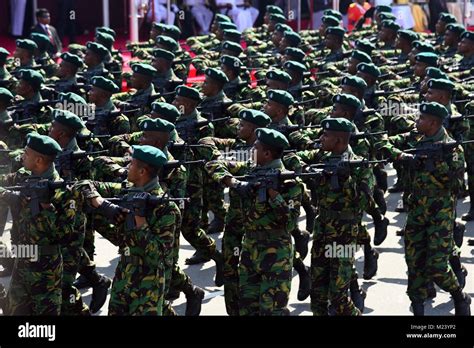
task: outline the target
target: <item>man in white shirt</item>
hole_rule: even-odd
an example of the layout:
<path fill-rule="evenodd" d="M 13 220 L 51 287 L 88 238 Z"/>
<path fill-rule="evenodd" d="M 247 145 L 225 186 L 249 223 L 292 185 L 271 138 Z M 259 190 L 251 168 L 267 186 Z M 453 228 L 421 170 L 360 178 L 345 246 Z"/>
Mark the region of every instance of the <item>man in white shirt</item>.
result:
<path fill-rule="evenodd" d="M 200 27 L 200 34 L 208 34 L 212 20 L 213 16 L 213 12 L 206 6 L 206 0 L 185 0 L 185 5 L 188 6 L 194 18 Z"/>
<path fill-rule="evenodd" d="M 251 6 L 251 0 L 216 0 L 216 5 L 220 8 L 220 12 L 226 14 L 231 17 L 233 21 L 237 26 L 237 30 L 242 31 L 253 26 L 259 14 L 259 12 L 256 8 Z"/>

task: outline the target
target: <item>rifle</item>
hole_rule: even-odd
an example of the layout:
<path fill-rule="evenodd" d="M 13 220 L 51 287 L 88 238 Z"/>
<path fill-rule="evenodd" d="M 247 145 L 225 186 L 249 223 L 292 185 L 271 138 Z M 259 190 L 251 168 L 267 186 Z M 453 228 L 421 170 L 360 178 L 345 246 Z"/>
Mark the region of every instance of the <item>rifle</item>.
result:
<path fill-rule="evenodd" d="M 434 161 L 440 161 L 445 160 L 445 156 L 448 154 L 452 154 L 454 150 L 457 146 L 470 143 L 474 143 L 474 140 L 469 140 L 467 141 L 461 141 L 439 142 L 432 143 L 423 145 L 419 147 L 408 149 L 404 151 L 405 153 L 414 154 L 414 158 L 410 160 L 411 164 L 415 165 L 419 164 L 421 160 L 426 160 L 425 169 L 431 173 L 434 169 Z"/>
<path fill-rule="evenodd" d="M 60 173 L 64 171 L 71 171 L 74 169 L 73 166 L 74 161 L 84 158 L 88 156 L 92 156 L 104 154 L 108 152 L 108 150 L 92 151 L 94 152 L 78 151 L 67 150 L 57 155 L 54 162 L 57 169 Z"/>
<path fill-rule="evenodd" d="M 129 210 L 130 211 L 126 214 L 125 223 L 125 230 L 132 230 L 136 228 L 135 219 L 135 215 L 145 217 L 150 215 L 151 211 L 158 206 L 170 202 L 190 202 L 190 198 L 173 198 L 166 194 L 159 196 L 153 195 L 147 192 L 138 191 L 132 188 L 127 190 L 121 197 L 103 198 L 105 199 Z"/>
<path fill-rule="evenodd" d="M 15 124 L 19 124 L 23 123 L 32 122 L 33 120 L 33 118 L 29 117 L 31 118 L 27 118 L 15 121 L 13 119 L 2 122 L 0 122 L 0 129 L 5 131 L 7 130 Z"/>
<path fill-rule="evenodd" d="M 98 137 L 99 135 L 103 135 L 108 134 L 109 129 L 109 123 L 114 119 L 122 114 L 132 113 L 141 110 L 139 109 L 123 111 L 118 109 L 116 110 L 105 111 L 97 113 L 91 117 L 86 117 L 86 126 L 91 132 L 95 134 L 94 137 Z"/>
<path fill-rule="evenodd" d="M 397 90 L 388 91 L 382 90 L 378 90 L 374 91 L 373 96 L 375 97 L 388 95 L 393 94 L 401 93 L 411 91 L 415 91 L 415 87 L 411 86 L 412 87 L 409 87 Z"/>
<path fill-rule="evenodd" d="M 33 217 L 37 216 L 41 210 L 41 203 L 50 203 L 54 190 L 66 187 L 66 186 L 75 183 L 70 181 L 53 181 L 36 176 L 28 177 L 25 182 L 19 185 L 15 186 L 4 187 L 3 197 L 5 197 L 7 203 L 12 206 L 12 210 L 19 206 L 18 205 L 21 198 L 29 198 L 28 205 L 31 211 Z"/>

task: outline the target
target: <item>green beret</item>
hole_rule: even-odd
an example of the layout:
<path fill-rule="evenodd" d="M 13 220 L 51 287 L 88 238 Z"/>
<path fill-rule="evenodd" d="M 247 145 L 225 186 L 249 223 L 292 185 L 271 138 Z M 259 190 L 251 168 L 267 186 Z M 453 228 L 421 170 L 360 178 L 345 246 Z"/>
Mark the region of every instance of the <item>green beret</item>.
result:
<path fill-rule="evenodd" d="M 215 68 L 209 68 L 205 70 L 205 75 L 208 76 L 214 80 L 215 80 L 224 84 L 230 81 L 228 79 L 227 77 L 223 71 Z"/>
<path fill-rule="evenodd" d="M 272 129 L 266 128 L 259 128 L 255 131 L 258 140 L 266 145 L 274 148 L 283 149 L 289 147 L 289 143 L 287 139 L 283 134 L 278 131 Z"/>
<path fill-rule="evenodd" d="M 31 52 L 35 52 L 33 51 L 38 48 L 37 44 L 33 41 L 29 39 L 20 39 L 16 40 L 16 46 L 19 48 L 25 49 Z"/>
<path fill-rule="evenodd" d="M 362 62 L 357 65 L 357 70 L 371 75 L 377 78 L 379 77 L 381 73 L 380 70 L 375 64 L 371 63 L 366 63 Z"/>
<path fill-rule="evenodd" d="M 173 53 L 167 50 L 159 48 L 152 50 L 152 52 L 153 56 L 156 58 L 161 58 L 171 62 L 174 60 L 175 56 Z"/>
<path fill-rule="evenodd" d="M 439 79 L 433 78 L 428 81 L 428 87 L 434 89 L 443 90 L 451 92 L 454 89 L 455 85 L 453 82 L 448 79 Z"/>
<path fill-rule="evenodd" d="M 386 20 L 390 20 L 394 21 L 396 20 L 396 16 L 391 13 L 385 12 L 381 12 L 383 13 L 380 13 L 379 17 L 381 21 Z"/>
<path fill-rule="evenodd" d="M 290 45 L 294 47 L 299 45 L 301 42 L 301 38 L 299 34 L 293 31 L 285 31 L 283 35 L 284 37 Z"/>
<path fill-rule="evenodd" d="M 271 122 L 272 121 L 270 117 L 262 111 L 250 109 L 244 109 L 239 112 L 238 116 L 239 118 L 249 122 L 258 126 L 259 127 L 267 127 Z"/>
<path fill-rule="evenodd" d="M 362 105 L 359 99 L 356 97 L 350 94 L 337 94 L 332 98 L 333 103 L 336 103 L 351 106 L 357 109 L 359 109 Z"/>
<path fill-rule="evenodd" d="M 158 31 L 164 32 L 166 25 L 166 24 L 158 22 L 156 22 L 156 21 L 152 23 L 152 28 Z"/>
<path fill-rule="evenodd" d="M 96 54 L 102 59 L 104 59 L 107 55 L 109 52 L 107 48 L 101 44 L 96 42 L 87 42 L 86 47 L 90 50 Z"/>
<path fill-rule="evenodd" d="M 73 104 L 88 105 L 86 100 L 81 96 L 77 94 L 72 92 L 67 92 L 69 93 L 60 93 L 58 97 L 59 101 L 61 102 L 65 102 Z"/>
<path fill-rule="evenodd" d="M 157 114 L 168 121 L 171 122 L 175 123 L 178 118 L 179 118 L 180 114 L 180 113 L 177 108 L 173 105 L 168 103 L 160 102 L 155 102 L 151 104 L 152 113 L 153 112 Z"/>
<path fill-rule="evenodd" d="M 219 29 L 222 31 L 226 30 L 237 29 L 237 27 L 234 23 L 228 22 L 220 22 L 218 25 Z"/>
<path fill-rule="evenodd" d="M 148 118 L 141 122 L 140 125 L 140 130 L 143 131 L 155 131 L 160 132 L 171 133 L 175 128 L 174 124 L 164 119 L 158 118 L 154 119 Z"/>
<path fill-rule="evenodd" d="M 27 137 L 27 141 L 26 146 L 44 155 L 51 156 L 55 156 L 62 151 L 60 145 L 52 138 L 48 136 L 37 134 L 39 133 L 29 133 Z"/>
<path fill-rule="evenodd" d="M 457 21 L 455 16 L 449 13 L 444 12 L 439 15 L 439 20 L 442 21 L 447 24 L 452 23 L 456 23 Z"/>
<path fill-rule="evenodd" d="M 445 118 L 448 116 L 448 111 L 445 106 L 435 102 L 425 102 L 420 105 L 420 112 L 426 114 L 428 114 L 439 118 L 443 120 Z"/>
<path fill-rule="evenodd" d="M 173 52 L 178 50 L 179 46 L 178 42 L 172 38 L 167 36 L 161 35 L 160 35 L 156 37 L 155 42 L 162 45 L 169 51 Z"/>
<path fill-rule="evenodd" d="M 97 32 L 95 36 L 96 40 L 96 42 L 98 42 L 105 46 L 106 48 L 110 50 L 112 47 L 115 41 L 114 37 L 111 35 L 104 32 Z"/>
<path fill-rule="evenodd" d="M 287 73 L 281 70 L 274 69 L 270 69 L 266 74 L 266 78 L 272 80 L 280 81 L 282 82 L 289 83 L 291 80 L 291 76 Z"/>
<path fill-rule="evenodd" d="M 292 95 L 288 92 L 284 90 L 270 90 L 268 93 L 268 99 L 276 102 L 287 107 L 289 107 L 294 104 L 294 99 Z"/>
<path fill-rule="evenodd" d="M 307 70 L 306 66 L 299 62 L 293 61 L 289 60 L 291 61 L 286 61 L 283 66 L 286 70 L 289 70 L 297 72 L 301 74 L 302 74 L 307 71 Z"/>
<path fill-rule="evenodd" d="M 223 14 L 217 13 L 216 15 L 215 13 L 215 18 L 213 19 L 219 23 L 222 22 L 231 22 L 231 21 L 230 17 L 227 16 Z"/>
<path fill-rule="evenodd" d="M 5 102 L 10 102 L 14 97 L 12 93 L 7 89 L 3 87 L 0 87 L 0 100 L 7 101 Z"/>
<path fill-rule="evenodd" d="M 462 34 L 461 38 L 464 39 L 471 40 L 469 41 L 474 41 L 474 32 L 470 31 L 466 31 Z"/>
<path fill-rule="evenodd" d="M 342 20 L 343 16 L 342 15 L 339 11 L 331 9 L 328 9 L 323 11 L 323 16 L 331 16 L 336 18 L 340 20 Z"/>
<path fill-rule="evenodd" d="M 269 20 L 278 23 L 285 23 L 286 21 L 286 17 L 283 15 L 275 13 L 269 15 Z"/>
<path fill-rule="evenodd" d="M 392 8 L 390 6 L 384 5 L 379 5 L 375 7 L 375 11 L 379 13 L 390 13 L 392 12 Z"/>
<path fill-rule="evenodd" d="M 159 149 L 153 146 L 147 145 L 134 145 L 132 147 L 133 151 L 132 158 L 136 159 L 145 163 L 153 167 L 158 168 L 162 167 L 163 165 L 167 163 L 167 156 Z"/>
<path fill-rule="evenodd" d="M 180 40 L 179 39 L 181 35 L 181 31 L 177 26 L 173 25 L 165 25 L 164 29 L 164 33 L 176 40 Z"/>
<path fill-rule="evenodd" d="M 299 62 L 302 62 L 304 58 L 307 55 L 301 49 L 294 47 L 287 47 L 284 52 L 284 54 L 296 59 L 293 59 Z"/>
<path fill-rule="evenodd" d="M 222 49 L 223 49 L 240 54 L 243 50 L 240 44 L 240 43 L 229 41 L 224 41 L 222 45 Z"/>
<path fill-rule="evenodd" d="M 116 36 L 116 32 L 112 28 L 106 27 L 96 27 L 96 35 L 99 32 L 105 33 L 112 36 L 114 39 Z"/>
<path fill-rule="evenodd" d="M 430 66 L 436 66 L 438 61 L 438 55 L 434 54 L 436 53 L 426 52 L 420 52 L 422 53 L 418 53 L 415 57 L 416 61 L 419 61 L 429 65 Z"/>
<path fill-rule="evenodd" d="M 5 62 L 7 57 L 10 55 L 10 52 L 4 48 L 2 47 L 0 47 L 0 62 Z"/>
<path fill-rule="evenodd" d="M 156 75 L 157 71 L 154 67 L 148 64 L 140 63 L 134 63 L 132 67 L 132 71 L 135 73 L 148 76 L 153 77 Z"/>
<path fill-rule="evenodd" d="M 242 63 L 240 59 L 236 57 L 227 55 L 223 55 L 220 59 L 220 62 L 235 71 L 239 72 L 242 66 Z"/>
<path fill-rule="evenodd" d="M 31 33 L 30 36 L 31 40 L 34 41 L 40 50 L 40 51 L 44 51 L 46 50 L 52 45 L 50 40 L 48 36 L 44 34 L 38 33 Z"/>
<path fill-rule="evenodd" d="M 383 28 L 389 29 L 395 31 L 401 30 L 400 29 L 401 27 L 395 22 L 391 20 L 383 20 L 381 24 Z"/>
<path fill-rule="evenodd" d="M 189 87 L 184 85 L 181 85 L 176 88 L 176 94 L 177 96 L 181 96 L 198 101 L 199 102 L 201 101 L 201 97 L 198 90 L 194 88 Z"/>
<path fill-rule="evenodd" d="M 346 85 L 358 88 L 362 90 L 366 89 L 367 88 L 367 84 L 362 78 L 355 76 L 345 76 L 342 81 L 342 85 Z"/>
<path fill-rule="evenodd" d="M 113 81 L 105 78 L 101 76 L 94 76 L 91 81 L 91 85 L 111 93 L 117 93 L 121 90 L 120 89 Z"/>
<path fill-rule="evenodd" d="M 337 26 L 340 24 L 340 20 L 337 18 L 333 16 L 327 15 L 322 17 L 322 22 L 327 26 Z"/>
<path fill-rule="evenodd" d="M 434 53 L 435 51 L 434 47 L 430 44 L 425 42 L 419 41 L 414 41 L 413 43 L 412 41 L 412 46 L 418 50 L 420 52 L 430 52 Z"/>
<path fill-rule="evenodd" d="M 284 33 L 287 31 L 292 31 L 292 29 L 289 25 L 282 23 L 277 23 L 275 26 L 275 30 L 279 32 Z"/>
<path fill-rule="evenodd" d="M 284 11 L 278 6 L 274 5 L 267 5 L 266 8 L 266 12 L 270 14 L 279 14 L 284 15 Z"/>
<path fill-rule="evenodd" d="M 341 27 L 337 26 L 335 27 L 327 27 L 325 32 L 327 36 L 329 34 L 337 36 L 341 38 L 343 38 L 345 34 L 345 29 Z"/>
<path fill-rule="evenodd" d="M 333 118 L 329 117 L 324 119 L 321 122 L 322 129 L 332 131 L 351 133 L 353 132 L 354 128 L 354 126 L 352 122 L 344 118 Z"/>
<path fill-rule="evenodd" d="M 78 68 L 82 68 L 84 65 L 82 58 L 74 54 L 72 54 L 69 52 L 65 52 L 61 54 L 61 59 L 71 64 L 76 66 Z"/>
<path fill-rule="evenodd" d="M 21 69 L 19 73 L 19 79 L 21 79 L 27 82 L 34 88 L 37 90 L 41 89 L 40 88 L 42 83 L 44 83 L 44 79 L 42 75 L 37 71 L 29 69 Z"/>
<path fill-rule="evenodd" d="M 54 121 L 59 123 L 75 131 L 78 131 L 84 128 L 84 124 L 80 118 L 75 114 L 69 111 L 65 110 L 58 109 L 54 109 L 53 112 L 53 117 Z"/>
<path fill-rule="evenodd" d="M 426 70 L 426 76 L 427 76 L 433 79 L 449 79 L 447 75 L 448 74 L 446 74 L 438 68 L 434 67 L 428 67 Z"/>
<path fill-rule="evenodd" d="M 363 51 L 368 54 L 371 54 L 374 49 L 376 48 L 374 44 L 373 45 L 370 41 L 363 39 L 359 40 L 356 40 L 355 45 L 355 47 L 359 50 Z"/>
<path fill-rule="evenodd" d="M 236 42 L 240 42 L 241 36 L 241 32 L 235 29 L 227 29 L 223 31 L 223 37 L 227 40 L 235 41 Z"/>
<path fill-rule="evenodd" d="M 446 26 L 446 30 L 448 30 L 460 36 L 465 32 L 465 27 L 462 25 L 458 23 L 451 23 Z"/>
<path fill-rule="evenodd" d="M 360 62 L 367 63 L 371 63 L 372 61 L 371 57 L 366 53 L 358 50 L 353 50 L 351 57 L 354 58 Z"/>
<path fill-rule="evenodd" d="M 419 39 L 419 35 L 415 32 L 411 30 L 399 30 L 398 33 L 399 36 L 408 41 L 412 43 L 412 42 L 417 40 Z"/>

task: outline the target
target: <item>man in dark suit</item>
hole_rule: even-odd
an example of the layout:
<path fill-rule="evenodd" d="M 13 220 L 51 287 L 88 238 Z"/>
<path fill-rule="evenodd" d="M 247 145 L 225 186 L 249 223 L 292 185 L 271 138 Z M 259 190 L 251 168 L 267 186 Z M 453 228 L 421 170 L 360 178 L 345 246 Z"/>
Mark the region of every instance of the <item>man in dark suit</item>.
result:
<path fill-rule="evenodd" d="M 47 35 L 50 39 L 51 43 L 51 48 L 50 46 L 49 52 L 53 57 L 60 54 L 62 50 L 62 43 L 57 31 L 54 27 L 50 25 L 50 14 L 48 10 L 44 8 L 41 8 L 36 11 L 36 16 L 38 24 L 33 27 L 31 31 Z"/>

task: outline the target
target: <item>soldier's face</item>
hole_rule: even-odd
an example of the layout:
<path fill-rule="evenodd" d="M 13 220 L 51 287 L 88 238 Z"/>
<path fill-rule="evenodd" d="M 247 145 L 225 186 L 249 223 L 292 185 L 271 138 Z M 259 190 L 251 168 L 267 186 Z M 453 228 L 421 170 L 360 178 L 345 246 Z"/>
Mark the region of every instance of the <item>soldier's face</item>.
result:
<path fill-rule="evenodd" d="M 244 120 L 240 120 L 238 135 L 239 137 L 240 138 L 244 140 L 250 139 L 252 135 L 255 131 L 255 125 L 249 122 Z"/>
<path fill-rule="evenodd" d="M 281 90 L 285 90 L 288 88 L 288 84 L 287 83 L 275 80 L 267 79 L 267 85 L 268 89 Z"/>
<path fill-rule="evenodd" d="M 30 148 L 29 147 L 25 147 L 25 151 L 22 156 L 22 164 L 25 169 L 30 170 L 34 170 L 36 166 L 36 162 L 38 155 L 38 153 Z"/>
<path fill-rule="evenodd" d="M 436 102 L 441 104 L 444 105 L 448 104 L 450 99 L 450 95 L 451 94 L 446 91 L 437 89 L 429 88 L 428 89 L 425 95 L 425 100 L 428 102 Z"/>
<path fill-rule="evenodd" d="M 206 76 L 206 77 L 202 85 L 202 93 L 206 96 L 212 96 L 214 93 L 216 88 L 215 84 L 209 76 Z"/>
<path fill-rule="evenodd" d="M 445 28 L 446 26 L 444 22 L 440 20 L 438 20 L 435 25 L 435 30 L 437 34 L 443 34 L 445 32 Z"/>
<path fill-rule="evenodd" d="M 234 71 L 229 67 L 225 64 L 221 64 L 220 68 L 225 74 L 229 80 L 230 81 L 234 79 Z"/>
<path fill-rule="evenodd" d="M 352 57 L 349 60 L 348 64 L 347 69 L 349 73 L 349 74 L 354 75 L 357 73 L 357 65 L 359 62 L 359 61 Z"/>
<path fill-rule="evenodd" d="M 163 138 L 168 137 L 169 139 L 169 137 L 167 133 L 152 131 L 144 131 L 143 134 L 139 140 L 140 145 L 148 145 L 152 146 L 159 147 L 158 145 L 163 142 L 165 143 L 169 142 Z M 159 141 L 162 140 L 164 141 Z"/>
<path fill-rule="evenodd" d="M 23 59 L 27 57 L 28 55 L 28 51 L 22 48 L 17 47 L 14 52 L 13 56 L 14 58 Z"/>
<path fill-rule="evenodd" d="M 274 31 L 271 37 L 271 40 L 273 44 L 274 44 L 277 48 L 279 44 L 283 37 L 282 33 L 279 31 Z"/>
<path fill-rule="evenodd" d="M 95 103 L 100 99 L 101 91 L 97 87 L 93 86 L 92 87 L 88 92 L 88 98 L 90 103 Z"/>
<path fill-rule="evenodd" d="M 152 28 L 150 32 L 150 39 L 154 40 L 159 34 L 159 32 L 154 28 Z"/>
<path fill-rule="evenodd" d="M 414 66 L 416 62 L 415 58 L 418 53 L 419 53 L 418 49 L 414 48 L 412 48 L 412 49 L 408 55 L 408 58 L 411 66 Z"/>
<path fill-rule="evenodd" d="M 428 64 L 418 61 L 415 64 L 414 68 L 414 72 L 415 76 L 422 77 L 426 76 L 425 75 L 425 72 L 427 65 Z"/>
<path fill-rule="evenodd" d="M 457 41 L 457 36 L 456 34 L 449 30 L 447 30 L 445 34 L 444 42 L 446 46 L 447 45 L 450 46 L 456 43 Z"/>
<path fill-rule="evenodd" d="M 62 131 L 60 127 L 56 121 L 53 121 L 49 130 L 48 135 L 50 137 L 57 141 L 58 141 L 62 134 Z"/>
<path fill-rule="evenodd" d="M 331 151 L 334 149 L 337 142 L 337 138 L 333 132 L 324 129 L 323 133 L 320 138 L 321 145 L 321 149 L 324 151 Z"/>
<path fill-rule="evenodd" d="M 264 165 L 272 160 L 272 156 L 270 151 L 264 149 L 264 148 L 261 143 L 257 140 L 254 144 L 254 150 L 253 157 L 251 157 L 256 159 L 256 164 L 259 165 Z"/>
<path fill-rule="evenodd" d="M 336 103 L 334 103 L 331 113 L 331 118 L 338 118 L 342 117 L 347 118 L 346 112 L 341 105 L 342 104 Z"/>
<path fill-rule="evenodd" d="M 279 43 L 279 50 L 282 52 L 288 47 L 290 46 L 286 38 L 282 38 Z"/>
<path fill-rule="evenodd" d="M 428 89 L 428 81 L 432 78 L 427 75 L 426 75 L 420 83 L 420 92 L 425 95 Z"/>
<path fill-rule="evenodd" d="M 461 54 L 465 54 L 474 51 L 474 44 L 472 40 L 468 40 L 467 38 L 463 38 L 458 44 L 458 47 L 457 51 Z"/>
<path fill-rule="evenodd" d="M 133 157 L 128 167 L 128 175 L 127 180 L 132 183 L 135 183 L 140 176 L 140 170 L 141 170 L 136 159 L 134 158 Z"/>
<path fill-rule="evenodd" d="M 95 53 L 94 53 L 89 49 L 87 49 L 84 58 L 84 63 L 88 66 L 96 64 L 97 61 L 97 57 Z"/>
<path fill-rule="evenodd" d="M 267 102 L 265 103 L 263 108 L 265 113 L 272 118 L 277 117 L 280 109 L 281 109 L 281 105 L 272 100 L 267 100 Z"/>
<path fill-rule="evenodd" d="M 324 36 L 324 32 L 325 33 L 327 27 L 326 24 L 322 23 L 319 29 L 319 32 L 320 36 Z"/>
<path fill-rule="evenodd" d="M 420 114 L 416 120 L 416 127 L 419 132 L 423 134 L 428 134 L 432 127 L 432 121 L 429 117 L 424 114 Z"/>
<path fill-rule="evenodd" d="M 31 92 L 31 87 L 25 80 L 21 79 L 20 78 L 19 82 L 16 87 L 16 93 L 21 96 L 25 97 L 26 96 Z"/>
<path fill-rule="evenodd" d="M 348 85 L 342 85 L 341 88 L 341 92 L 344 93 L 350 94 L 354 96 L 355 96 L 360 99 L 360 95 L 361 93 L 359 89 L 355 87 Z"/>

